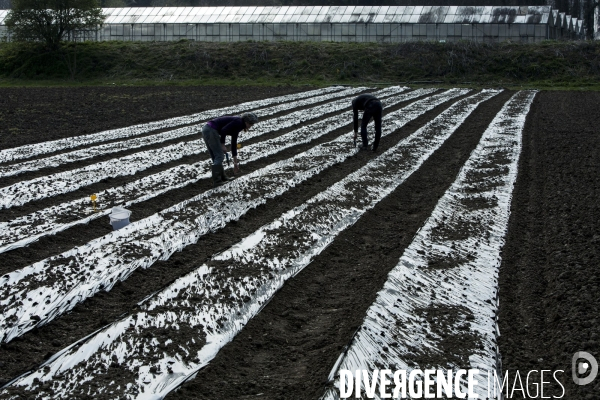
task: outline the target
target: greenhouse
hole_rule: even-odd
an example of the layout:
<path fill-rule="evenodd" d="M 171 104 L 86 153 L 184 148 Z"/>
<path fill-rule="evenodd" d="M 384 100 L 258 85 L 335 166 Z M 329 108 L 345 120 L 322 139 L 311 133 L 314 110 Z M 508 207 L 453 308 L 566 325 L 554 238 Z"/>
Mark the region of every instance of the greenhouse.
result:
<path fill-rule="evenodd" d="M 73 39 L 79 40 L 166 41 L 185 39 L 189 40 L 226 42 L 243 41 L 316 41 L 361 42 L 451 41 L 466 40 L 481 42 L 499 42 L 503 41 L 536 42 L 548 39 L 579 39 L 584 37 L 582 21 L 554 10 L 549 6 L 520 6 L 508 7 L 486 6 L 479 7 L 457 6 L 284 6 L 254 7 L 157 7 L 107 8 L 103 10 L 107 17 L 104 25 L 96 31 L 77 33 Z M 7 35 L 6 27 L 2 25 L 8 10 L 0 10 L 0 35 Z"/>

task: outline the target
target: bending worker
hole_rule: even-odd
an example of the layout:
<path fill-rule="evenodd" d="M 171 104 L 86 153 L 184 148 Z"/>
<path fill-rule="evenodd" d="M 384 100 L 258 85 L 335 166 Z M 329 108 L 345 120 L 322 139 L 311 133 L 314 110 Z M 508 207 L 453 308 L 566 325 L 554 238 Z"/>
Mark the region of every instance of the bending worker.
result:
<path fill-rule="evenodd" d="M 375 125 L 375 138 L 373 144 L 373 151 L 376 151 L 381 137 L 382 115 L 382 104 L 376 97 L 370 94 L 361 94 L 352 101 L 353 111 L 354 135 L 354 139 L 356 142 L 358 129 L 358 110 L 364 110 L 364 111 L 361 123 L 361 131 L 362 145 L 359 150 L 369 150 L 367 132 L 367 126 L 371 118 L 373 118 Z"/>
<path fill-rule="evenodd" d="M 203 126 L 202 131 L 203 138 L 206 144 L 213 162 L 212 173 L 213 185 L 216 187 L 234 178 L 228 178 L 225 173 L 223 165 L 223 161 L 227 150 L 225 143 L 226 136 L 231 136 L 231 148 L 234 164 L 234 173 L 239 172 L 239 163 L 237 157 L 237 143 L 238 135 L 242 130 L 246 132 L 255 124 L 258 122 L 258 117 L 253 113 L 244 113 L 241 117 L 233 116 L 223 116 L 212 120 Z"/>

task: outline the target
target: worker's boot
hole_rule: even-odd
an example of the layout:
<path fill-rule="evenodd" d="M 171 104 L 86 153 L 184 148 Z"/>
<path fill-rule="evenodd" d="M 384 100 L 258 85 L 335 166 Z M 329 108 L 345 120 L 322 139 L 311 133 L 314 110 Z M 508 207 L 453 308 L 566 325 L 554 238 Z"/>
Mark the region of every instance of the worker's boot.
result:
<path fill-rule="evenodd" d="M 223 166 L 221 165 L 212 165 L 212 174 L 213 186 L 216 187 L 221 185 L 224 183 L 222 179 L 221 172 L 223 170 Z"/>
<path fill-rule="evenodd" d="M 223 183 L 230 181 L 234 179 L 234 177 L 228 177 L 225 172 L 224 169 L 223 165 L 221 163 L 220 173 L 221 179 Z"/>

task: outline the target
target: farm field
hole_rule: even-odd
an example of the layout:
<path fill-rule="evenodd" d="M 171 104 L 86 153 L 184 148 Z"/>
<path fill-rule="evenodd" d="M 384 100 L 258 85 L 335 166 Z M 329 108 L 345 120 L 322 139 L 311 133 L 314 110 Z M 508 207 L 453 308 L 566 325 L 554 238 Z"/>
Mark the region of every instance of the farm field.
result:
<path fill-rule="evenodd" d="M 514 371 L 561 370 L 544 393 L 569 399 L 600 399 L 600 379 L 582 387 L 572 383 L 571 358 L 578 350 L 600 356 L 598 242 L 600 238 L 600 129 L 597 92 L 567 92 L 340 86 L 319 89 L 268 88 L 71 89 L 89 108 L 61 103 L 70 89 L 1 89 L 3 104 L 0 144 L 0 382 L 7 384 L 0 392 L 0 398 L 250 398 L 313 399 L 338 397 L 339 369 L 480 368 L 509 370 L 512 389 Z M 237 114 L 253 110 L 260 122 L 240 137 L 242 173 L 233 181 L 213 190 L 206 149 L 199 132 L 204 121 L 222 114 Z M 359 152 L 352 142 L 351 98 L 366 92 L 376 93 L 384 106 L 383 134 L 378 152 Z M 131 225 L 113 233 L 107 215 L 115 204 L 132 210 Z M 95 212 L 88 196 L 98 195 Z M 214 102 L 201 94 L 215 92 Z M 485 398 L 485 383 L 476 390 Z"/>

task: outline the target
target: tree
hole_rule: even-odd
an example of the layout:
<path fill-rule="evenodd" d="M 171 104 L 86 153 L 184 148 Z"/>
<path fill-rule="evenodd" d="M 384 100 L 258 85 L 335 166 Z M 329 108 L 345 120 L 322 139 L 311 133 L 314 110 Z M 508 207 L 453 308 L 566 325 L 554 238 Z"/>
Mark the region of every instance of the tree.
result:
<path fill-rule="evenodd" d="M 5 23 L 12 35 L 12 40 L 19 41 L 35 41 L 44 42 L 49 51 L 59 51 L 63 39 L 77 31 L 94 30 L 101 26 L 105 18 L 97 0 L 12 0 L 12 7 L 7 16 Z"/>

